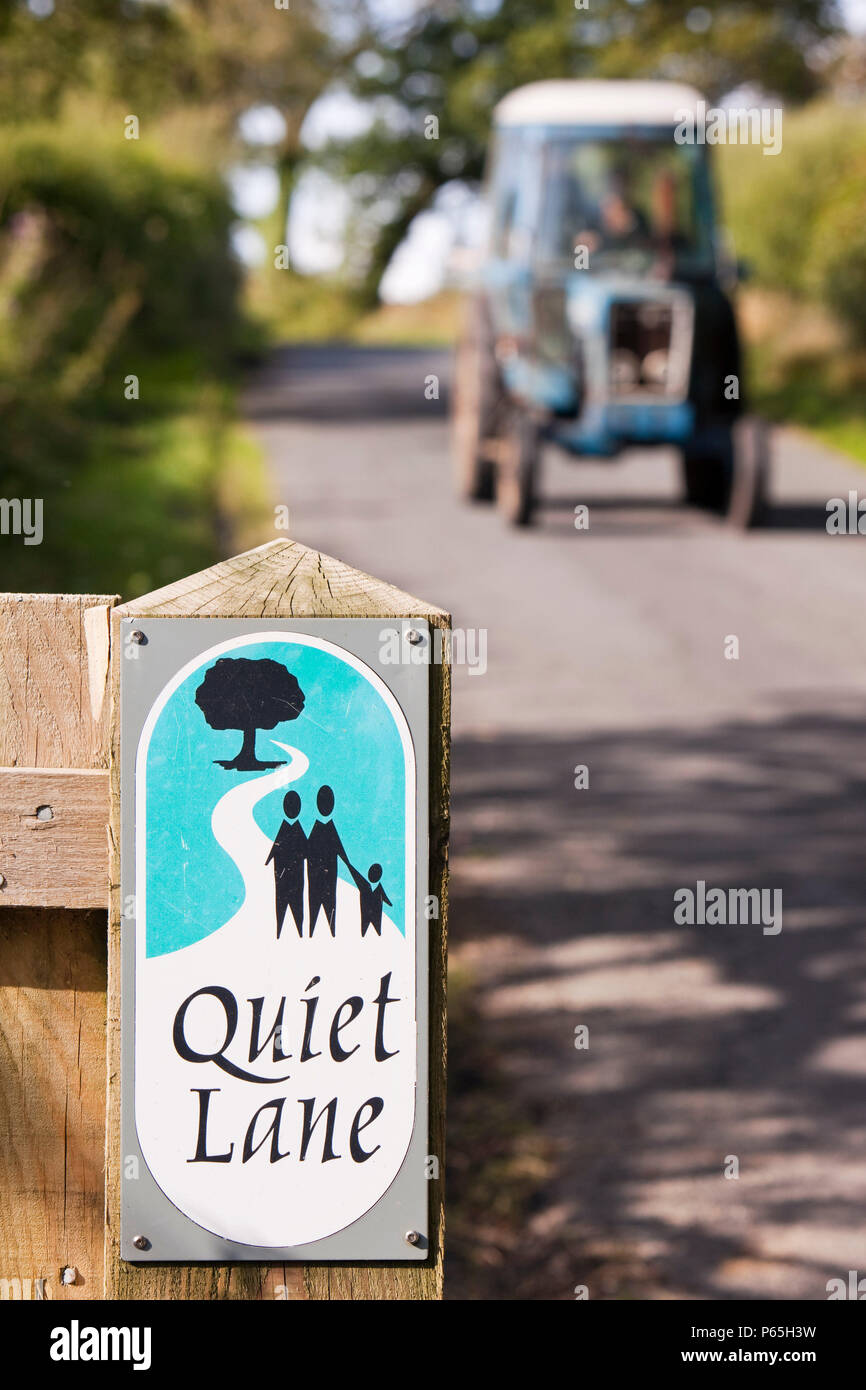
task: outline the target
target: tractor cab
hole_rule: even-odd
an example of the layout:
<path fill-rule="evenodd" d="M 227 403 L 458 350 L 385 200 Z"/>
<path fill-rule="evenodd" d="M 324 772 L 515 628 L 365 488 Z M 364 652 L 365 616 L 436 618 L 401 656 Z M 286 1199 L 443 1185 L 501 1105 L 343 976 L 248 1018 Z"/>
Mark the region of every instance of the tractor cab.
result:
<path fill-rule="evenodd" d="M 664 444 L 680 449 L 687 499 L 752 523 L 762 503 L 766 451 L 759 427 L 735 428 L 743 413 L 739 340 L 728 292 L 733 273 L 719 249 L 707 146 L 690 139 L 701 94 L 689 87 L 667 82 L 557 81 L 535 83 L 511 93 L 496 107 L 487 178 L 488 242 L 457 361 L 455 453 L 459 488 L 467 498 L 498 498 L 505 514 L 518 523 L 530 521 L 537 496 L 540 443 L 548 438 L 574 456 L 613 458 L 626 446 Z M 750 481 L 747 497 L 737 455 L 741 435 Z"/>

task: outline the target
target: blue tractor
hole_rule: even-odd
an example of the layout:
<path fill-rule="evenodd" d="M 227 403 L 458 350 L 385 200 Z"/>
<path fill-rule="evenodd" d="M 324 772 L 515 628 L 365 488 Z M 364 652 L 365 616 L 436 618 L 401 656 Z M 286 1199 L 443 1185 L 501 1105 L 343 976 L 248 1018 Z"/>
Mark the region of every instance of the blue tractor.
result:
<path fill-rule="evenodd" d="M 544 81 L 512 91 L 496 108 L 487 182 L 488 242 L 458 348 L 453 396 L 455 473 L 458 491 L 466 500 L 496 500 L 507 521 L 520 526 L 531 522 L 538 498 L 541 444 L 548 439 L 572 455 L 614 459 L 625 447 L 667 445 L 679 450 L 685 499 L 747 528 L 766 516 L 769 444 L 764 423 L 746 413 L 739 335 L 730 296 L 738 272 L 719 244 L 707 145 L 681 135 L 698 129 L 699 92 L 677 83 L 634 81 Z"/>

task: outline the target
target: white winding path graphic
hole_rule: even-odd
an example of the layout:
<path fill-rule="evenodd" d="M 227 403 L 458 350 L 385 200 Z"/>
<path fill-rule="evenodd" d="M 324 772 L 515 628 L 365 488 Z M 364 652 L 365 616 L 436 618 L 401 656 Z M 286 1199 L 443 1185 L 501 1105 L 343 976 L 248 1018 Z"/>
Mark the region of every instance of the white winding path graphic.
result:
<path fill-rule="evenodd" d="M 292 746 L 271 740 L 277 748 L 289 755 L 290 762 L 263 777 L 253 777 L 232 788 L 216 803 L 211 818 L 211 827 L 216 841 L 236 865 L 243 879 L 245 890 L 244 903 L 225 926 L 231 926 L 241 917 L 245 917 L 253 904 L 260 910 L 269 895 L 273 903 L 273 868 L 266 864 L 272 842 L 255 822 L 254 811 L 259 802 L 275 791 L 303 777 L 309 767 L 309 760 L 305 754 Z"/>

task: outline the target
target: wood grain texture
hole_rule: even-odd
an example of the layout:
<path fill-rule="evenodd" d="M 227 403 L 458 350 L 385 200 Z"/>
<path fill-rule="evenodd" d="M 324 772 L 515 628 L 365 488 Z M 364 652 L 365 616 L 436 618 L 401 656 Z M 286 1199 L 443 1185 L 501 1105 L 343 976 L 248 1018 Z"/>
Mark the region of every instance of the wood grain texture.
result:
<path fill-rule="evenodd" d="M 171 616 L 253 618 L 276 617 L 448 617 L 440 610 L 396 588 L 296 542 L 278 539 L 126 604 L 120 610 L 123 616 Z"/>
<path fill-rule="evenodd" d="M 59 906 L 74 908 L 106 907 L 108 892 L 108 860 L 109 772 L 93 769 L 0 768 L 0 869 L 3 906 Z M 36 814 L 39 808 L 49 808 L 50 819 Z"/>
<path fill-rule="evenodd" d="M 88 656 L 88 683 L 92 720 L 101 722 L 108 688 L 110 649 L 110 605 L 95 605 L 86 609 L 84 613 L 84 626 Z M 107 727 L 107 710 L 104 728 Z"/>
<path fill-rule="evenodd" d="M 85 615 L 90 608 L 110 608 L 117 596 L 1 594 L 0 599 L 0 765 L 9 767 L 102 768 L 108 767 L 108 712 L 106 701 L 97 718 L 93 717 Z M 94 666 L 100 666 L 105 680 L 104 652 L 94 651 Z"/>
<path fill-rule="evenodd" d="M 107 1298 L 188 1299 L 436 1300 L 442 1297 L 444 1216 L 442 1178 L 430 1182 L 431 1256 L 424 1264 L 395 1264 L 292 1266 L 226 1265 L 130 1265 L 119 1258 L 120 1167 L 120 980 L 119 821 L 119 623 L 126 616 L 183 616 L 231 618 L 422 617 L 446 631 L 451 624 L 447 613 L 298 543 L 280 539 L 114 610 L 112 652 L 112 900 L 109 936 L 106 1269 Z M 430 892 L 440 899 L 440 916 L 431 922 L 430 1001 L 430 1144 L 444 1175 L 445 1059 L 445 975 L 449 782 L 450 670 L 447 665 L 430 666 L 431 695 L 430 772 Z"/>
<path fill-rule="evenodd" d="M 37 1279 L 45 1279 L 45 1297 L 74 1299 L 101 1297 L 103 1288 L 104 1129 L 106 912 L 6 906 L 0 891 L 0 1278 L 27 1297 Z M 4 814 L 9 810 L 8 796 L 19 797 L 19 809 L 29 810 L 34 795 L 42 801 L 43 776 L 62 777 L 61 769 L 85 770 L 108 768 L 107 709 L 93 717 L 91 692 L 99 682 L 91 673 L 85 625 L 87 611 L 112 605 L 111 596 L 15 595 L 0 595 L 0 767 L 16 771 L 4 773 Z M 63 1265 L 77 1269 L 76 1283 L 62 1286 L 59 1275 Z M 20 834 L 53 835 L 49 826 L 21 828 Z M 96 772 L 90 788 L 104 787 L 106 774 Z"/>
<path fill-rule="evenodd" d="M 105 1004 L 105 911 L 73 912 L 54 909 L 0 908 L 0 1279 L 8 1281 L 45 1279 L 45 1297 L 73 1299 L 102 1298 L 103 1288 Z M 77 1269 L 75 1285 L 61 1285 L 58 1273 L 64 1265 Z"/>

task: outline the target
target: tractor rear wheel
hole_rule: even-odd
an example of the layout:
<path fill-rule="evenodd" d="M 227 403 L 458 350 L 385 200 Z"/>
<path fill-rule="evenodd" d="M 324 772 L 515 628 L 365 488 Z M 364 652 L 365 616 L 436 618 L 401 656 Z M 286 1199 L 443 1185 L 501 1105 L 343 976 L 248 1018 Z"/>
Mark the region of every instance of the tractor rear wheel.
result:
<path fill-rule="evenodd" d="M 511 410 L 506 437 L 502 443 L 496 474 L 496 499 L 499 512 L 510 525 L 527 526 L 532 522 L 537 502 L 540 465 L 541 436 L 538 424 L 525 410 L 515 407 Z"/>
<path fill-rule="evenodd" d="M 714 436 L 683 450 L 682 465 L 685 497 L 688 502 L 724 516 L 732 527 L 743 530 L 761 525 L 766 519 L 768 510 L 769 438 L 765 421 L 747 415 Z"/>
<path fill-rule="evenodd" d="M 486 309 L 480 299 L 470 301 L 456 355 L 452 396 L 452 452 L 455 488 L 459 498 L 468 501 L 493 501 L 495 494 L 495 460 L 485 450 L 485 443 L 494 436 L 503 393 L 493 349 L 492 331 Z"/>

